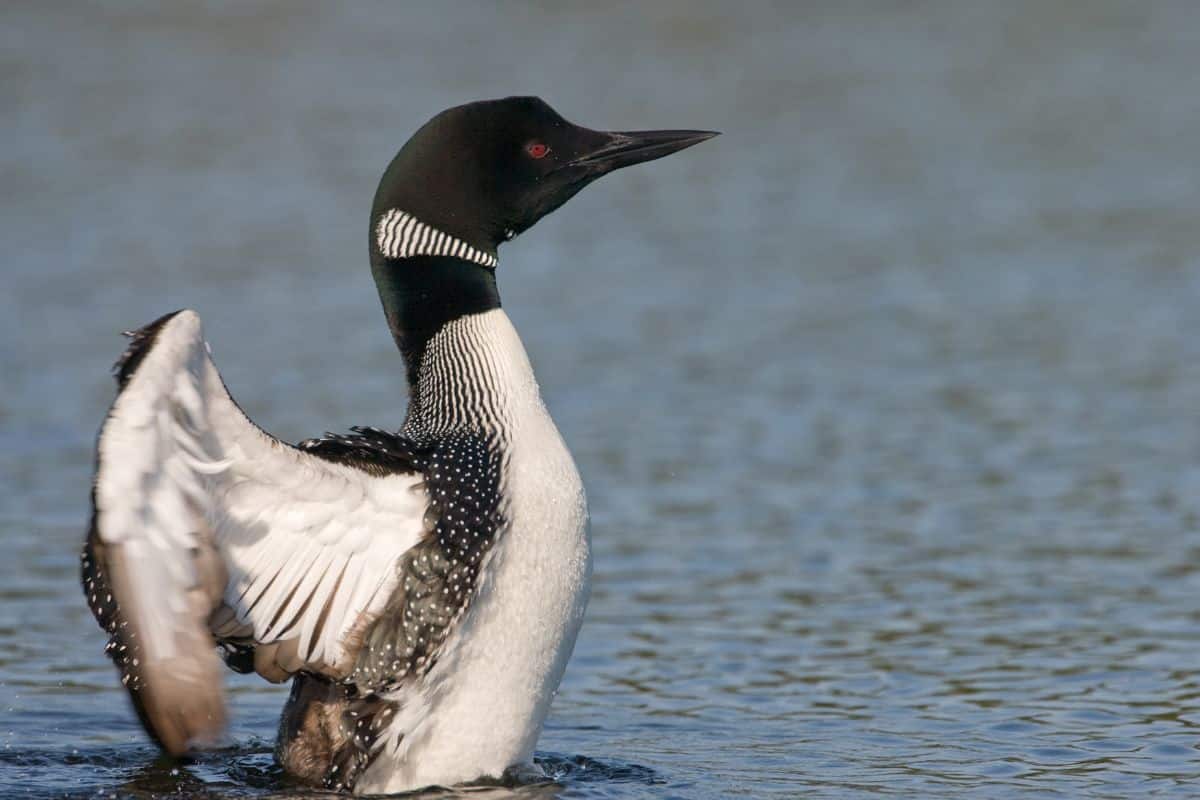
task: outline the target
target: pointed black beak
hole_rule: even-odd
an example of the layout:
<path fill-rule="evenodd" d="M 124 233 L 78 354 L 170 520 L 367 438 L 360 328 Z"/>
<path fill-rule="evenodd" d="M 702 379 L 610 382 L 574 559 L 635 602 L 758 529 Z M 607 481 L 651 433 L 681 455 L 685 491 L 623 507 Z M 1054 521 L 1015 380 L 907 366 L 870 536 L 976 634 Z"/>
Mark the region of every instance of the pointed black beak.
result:
<path fill-rule="evenodd" d="M 604 138 L 598 145 L 570 161 L 566 166 L 586 168 L 600 174 L 631 165 L 661 158 L 717 136 L 719 132 L 683 130 L 665 130 L 661 131 L 647 131 L 596 133 Z"/>

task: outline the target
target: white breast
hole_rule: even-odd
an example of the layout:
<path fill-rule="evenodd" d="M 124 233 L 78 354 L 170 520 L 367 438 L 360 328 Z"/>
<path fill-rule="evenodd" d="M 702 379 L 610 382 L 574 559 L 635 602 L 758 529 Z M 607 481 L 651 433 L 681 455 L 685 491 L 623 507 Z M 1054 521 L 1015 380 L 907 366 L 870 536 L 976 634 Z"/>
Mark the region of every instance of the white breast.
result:
<path fill-rule="evenodd" d="M 464 319 L 488 350 L 485 360 L 492 366 L 508 440 L 503 482 L 504 510 L 509 524 L 488 559 L 476 597 L 421 686 L 396 698 L 403 705 L 382 752 L 361 778 L 355 790 L 362 793 L 390 793 L 435 784 L 450 785 L 487 775 L 498 776 L 510 767 L 529 763 L 549 706 L 562 677 L 580 627 L 589 592 L 591 561 L 585 494 L 575 464 L 543 404 L 529 361 L 512 325 L 500 309 Z"/>

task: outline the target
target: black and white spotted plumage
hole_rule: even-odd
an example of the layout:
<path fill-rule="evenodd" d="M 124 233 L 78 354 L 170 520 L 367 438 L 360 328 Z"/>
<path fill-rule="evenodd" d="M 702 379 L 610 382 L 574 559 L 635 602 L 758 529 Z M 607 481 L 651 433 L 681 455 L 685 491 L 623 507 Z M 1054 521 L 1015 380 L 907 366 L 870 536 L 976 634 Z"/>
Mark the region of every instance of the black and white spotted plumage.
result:
<path fill-rule="evenodd" d="M 394 593 L 364 639 L 357 663 L 348 680 L 361 688 L 377 691 L 387 690 L 411 674 L 427 672 L 435 663 L 439 648 L 470 601 L 485 558 L 496 536 L 502 532 L 504 525 L 500 510 L 500 455 L 480 437 L 462 436 L 438 441 L 419 465 L 430 501 L 424 517 L 425 538 L 405 553 L 399 564 L 400 590 Z"/>

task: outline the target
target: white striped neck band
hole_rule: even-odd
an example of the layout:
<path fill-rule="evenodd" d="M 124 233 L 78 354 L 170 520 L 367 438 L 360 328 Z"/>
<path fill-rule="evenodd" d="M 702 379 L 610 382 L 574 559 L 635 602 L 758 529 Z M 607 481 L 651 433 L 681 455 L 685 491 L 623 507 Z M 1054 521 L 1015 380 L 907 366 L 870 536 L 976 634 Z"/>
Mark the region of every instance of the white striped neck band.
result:
<path fill-rule="evenodd" d="M 447 256 L 460 258 L 494 269 L 498 263 L 496 255 L 473 247 L 461 240 L 438 230 L 418 220 L 412 215 L 398 209 L 391 209 L 381 216 L 376 227 L 376 242 L 381 254 L 388 258 L 397 259 L 418 256 Z"/>

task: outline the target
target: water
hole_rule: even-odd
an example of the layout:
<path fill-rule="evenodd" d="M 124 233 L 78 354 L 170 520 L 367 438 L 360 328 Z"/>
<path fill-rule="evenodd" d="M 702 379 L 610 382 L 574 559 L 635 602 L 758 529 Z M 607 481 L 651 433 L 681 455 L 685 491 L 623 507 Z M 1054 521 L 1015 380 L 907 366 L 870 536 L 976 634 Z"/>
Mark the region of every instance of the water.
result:
<path fill-rule="evenodd" d="M 8 3 L 0 13 L 4 274 L 0 311 L 0 599 L 0 793 L 7 797 L 297 797 L 268 756 L 283 689 L 233 677 L 232 746 L 189 766 L 160 763 L 133 720 L 76 584 L 76 551 L 85 524 L 92 438 L 113 392 L 106 369 L 123 345 L 115 333 L 185 304 L 201 311 L 226 382 L 253 418 L 291 441 L 355 424 L 399 425 L 403 379 L 365 267 L 366 211 L 381 167 L 420 120 L 455 102 L 516 92 L 541 93 L 571 119 L 594 126 L 719 128 L 723 138 L 598 183 L 501 253 L 501 289 L 590 491 L 598 570 L 588 621 L 539 747 L 552 784 L 484 789 L 470 796 L 595 798 L 1128 797 L 1193 795 L 1200 772 L 1200 330 L 1200 195 L 1195 154 L 1200 135 L 1200 19 L 1191 3 L 945 3 L 756 5 L 682 2 L 560 9 L 557 4 L 417 6 L 265 3 L 211 6 Z"/>

